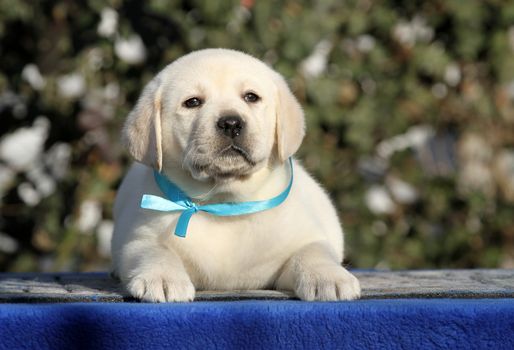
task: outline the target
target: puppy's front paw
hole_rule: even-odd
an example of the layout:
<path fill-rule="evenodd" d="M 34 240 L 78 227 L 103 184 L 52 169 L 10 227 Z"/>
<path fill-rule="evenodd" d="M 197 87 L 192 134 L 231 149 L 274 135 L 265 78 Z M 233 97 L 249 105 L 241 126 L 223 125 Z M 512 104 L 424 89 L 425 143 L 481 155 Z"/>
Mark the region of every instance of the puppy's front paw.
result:
<path fill-rule="evenodd" d="M 195 295 L 195 289 L 191 281 L 187 275 L 183 274 L 170 275 L 168 274 L 147 272 L 136 274 L 127 284 L 127 288 L 131 295 L 146 302 L 188 302 L 193 300 Z"/>
<path fill-rule="evenodd" d="M 308 301 L 312 301 L 316 300 L 321 301 L 351 300 L 359 298 L 361 293 L 360 283 L 355 276 L 342 267 L 337 265 L 331 265 L 307 270 L 302 273 L 296 282 L 295 292 L 300 299 Z"/>

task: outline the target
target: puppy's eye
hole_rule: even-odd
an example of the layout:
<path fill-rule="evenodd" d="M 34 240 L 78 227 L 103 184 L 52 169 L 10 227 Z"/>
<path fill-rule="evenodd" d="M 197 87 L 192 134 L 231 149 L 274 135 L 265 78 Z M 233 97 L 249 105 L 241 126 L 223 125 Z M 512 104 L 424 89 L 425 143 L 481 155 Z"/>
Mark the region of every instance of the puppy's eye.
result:
<path fill-rule="evenodd" d="M 247 92 L 243 97 L 244 100 L 249 103 L 254 103 L 259 101 L 260 99 L 260 97 L 254 93 L 250 92 Z"/>
<path fill-rule="evenodd" d="M 190 98 L 183 102 L 183 106 L 187 108 L 196 108 L 202 105 L 204 101 L 199 98 L 195 97 L 192 98 Z"/>

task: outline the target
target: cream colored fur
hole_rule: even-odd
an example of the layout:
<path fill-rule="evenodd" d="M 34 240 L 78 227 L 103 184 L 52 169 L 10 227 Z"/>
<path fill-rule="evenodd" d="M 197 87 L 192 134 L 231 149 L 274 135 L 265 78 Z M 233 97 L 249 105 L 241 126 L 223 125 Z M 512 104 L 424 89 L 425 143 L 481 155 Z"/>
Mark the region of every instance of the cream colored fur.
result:
<path fill-rule="evenodd" d="M 200 211 L 192 217 L 186 238 L 176 237 L 173 232 L 179 213 L 165 213 L 139 208 L 142 194 L 162 195 L 154 182 L 153 169 L 158 169 L 198 202 L 244 201 L 269 199 L 283 191 L 288 183 L 290 174 L 285 161 L 296 152 L 304 135 L 303 111 L 281 76 L 260 61 L 240 52 L 222 49 L 209 49 L 191 53 L 170 64 L 147 85 L 124 127 L 123 139 L 131 155 L 138 161 L 132 166 L 119 189 L 114 210 L 115 227 L 112 245 L 113 268 L 131 294 L 148 302 L 192 301 L 196 290 L 260 289 L 269 288 L 292 290 L 303 300 L 348 300 L 360 297 L 359 281 L 341 266 L 343 255 L 343 233 L 334 208 L 326 194 L 298 162 L 294 161 L 294 183 L 288 199 L 276 208 L 256 214 L 231 217 L 217 217 Z M 228 141 L 216 129 L 216 122 L 222 115 L 237 115 L 243 118 L 245 125 L 240 145 L 246 157 L 225 150 Z M 192 97 L 200 97 L 204 103 L 198 108 L 186 108 L 183 102 Z M 243 97 L 248 91 L 260 96 L 259 102 L 249 103 Z"/>

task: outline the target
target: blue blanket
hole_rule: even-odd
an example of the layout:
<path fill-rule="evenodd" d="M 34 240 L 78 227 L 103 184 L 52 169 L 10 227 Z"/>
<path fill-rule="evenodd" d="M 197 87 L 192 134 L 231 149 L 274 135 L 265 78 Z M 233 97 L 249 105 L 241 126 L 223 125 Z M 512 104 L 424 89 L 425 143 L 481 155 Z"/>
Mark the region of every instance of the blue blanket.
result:
<path fill-rule="evenodd" d="M 290 301 L 198 302 L 186 304 L 150 304 L 128 303 L 117 304 L 95 303 L 51 304 L 0 304 L 0 349 L 169 349 L 332 349 L 429 349 L 436 348 L 459 349 L 514 349 L 514 299 L 399 299 L 395 300 L 365 300 L 350 302 L 329 303 Z"/>

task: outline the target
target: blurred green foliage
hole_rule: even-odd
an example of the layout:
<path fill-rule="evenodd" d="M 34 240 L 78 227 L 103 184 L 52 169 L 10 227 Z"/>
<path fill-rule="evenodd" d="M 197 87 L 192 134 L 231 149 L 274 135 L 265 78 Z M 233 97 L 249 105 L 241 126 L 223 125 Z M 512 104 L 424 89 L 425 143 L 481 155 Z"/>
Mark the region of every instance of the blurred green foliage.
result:
<path fill-rule="evenodd" d="M 330 192 L 345 226 L 348 261 L 352 267 L 413 268 L 450 267 L 514 267 L 514 3 L 500 0 L 468 1 L 449 0 L 421 1 L 366 0 L 270 1 L 163 1 L 28 1 L 2 0 L 0 6 L 0 269 L 12 271 L 43 270 L 94 270 L 108 267 L 108 243 L 115 192 L 129 161 L 119 145 L 119 128 L 145 83 L 168 63 L 189 51 L 209 47 L 226 47 L 245 51 L 267 62 L 285 75 L 307 114 L 308 133 L 298 157 Z"/>

